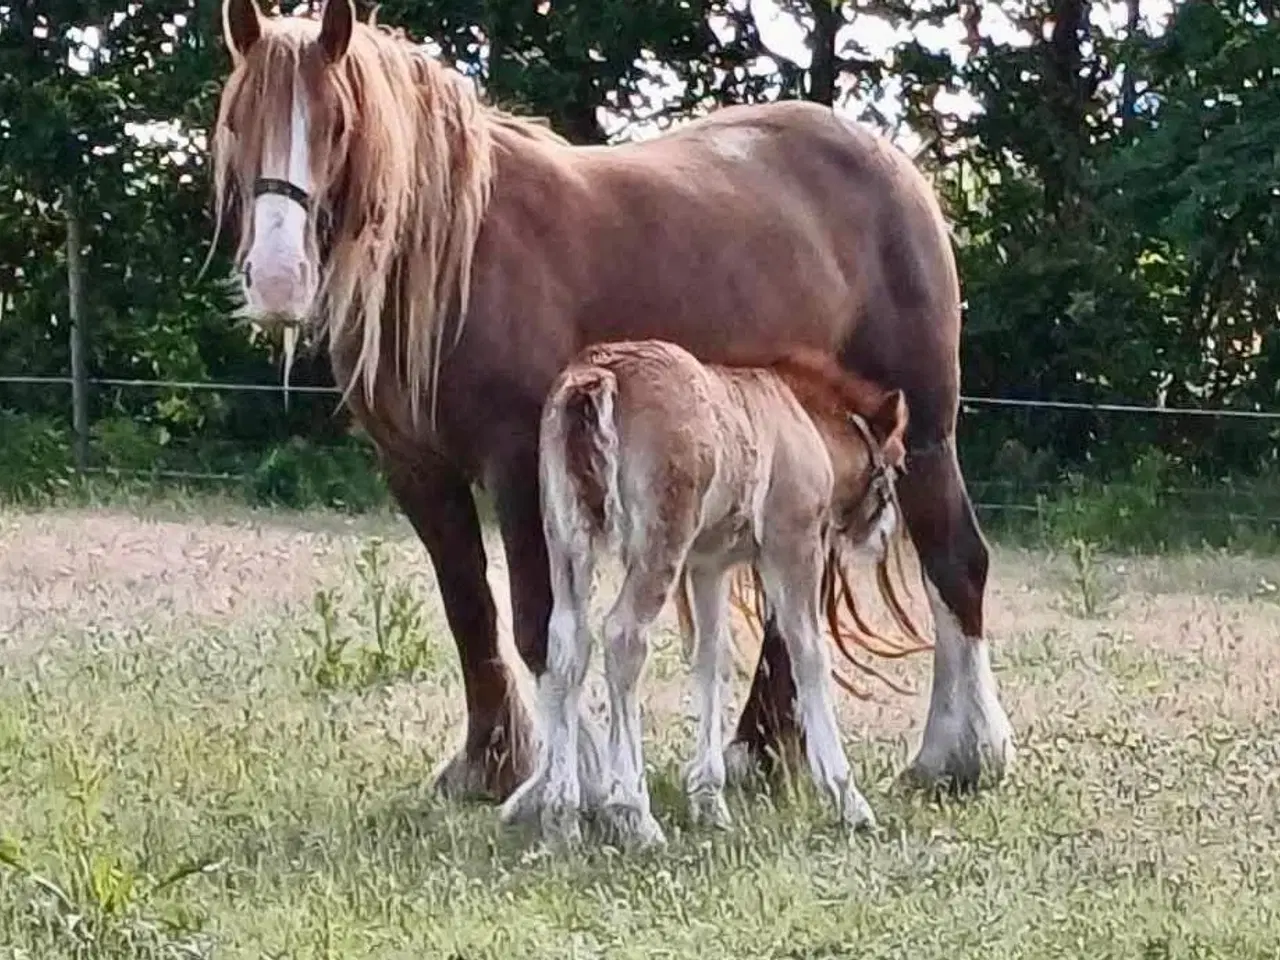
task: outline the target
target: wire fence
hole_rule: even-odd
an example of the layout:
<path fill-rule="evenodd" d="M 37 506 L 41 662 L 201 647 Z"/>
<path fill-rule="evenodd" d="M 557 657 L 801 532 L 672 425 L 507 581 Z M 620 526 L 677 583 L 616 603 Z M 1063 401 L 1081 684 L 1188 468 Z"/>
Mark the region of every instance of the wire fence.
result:
<path fill-rule="evenodd" d="M 1250 410 L 1178 407 L 1125 403 L 961 395 L 961 415 L 981 410 L 1070 411 L 1131 417 L 1183 418 L 1249 421 L 1264 424 L 1280 422 L 1280 410 Z M 146 391 L 199 391 L 219 393 L 340 397 L 338 387 L 301 384 L 286 387 L 281 383 L 254 383 L 219 380 L 191 380 L 108 377 L 87 377 L 79 384 L 73 376 L 41 376 L 13 374 L 0 376 L 0 386 L 57 387 L 86 391 L 94 388 Z M 977 508 L 984 511 L 1031 514 L 1042 510 L 1042 504 L 1017 497 L 1034 497 L 1041 491 L 1023 481 L 991 477 L 976 477 L 968 481 Z M 169 480 L 231 484 L 246 480 L 247 474 L 231 470 L 202 470 L 168 469 L 127 470 L 92 466 L 77 456 L 76 471 L 89 474 L 137 475 Z M 1189 501 L 1206 500 L 1220 506 L 1221 490 L 1166 485 L 1160 492 Z M 1224 518 L 1280 525 L 1280 496 L 1276 497 L 1275 513 L 1220 510 Z M 77 437 L 76 451 L 87 449 L 88 437 Z M 1122 488 L 1125 484 L 1112 484 L 1111 488 Z"/>
<path fill-rule="evenodd" d="M 1280 420 L 1280 411 L 1198 408 L 1118 403 L 974 396 L 961 394 L 961 406 L 1006 408 L 1051 409 L 1101 413 L 1122 413 L 1240 419 L 1262 421 Z M 132 389 L 180 389 L 222 392 L 254 392 L 340 395 L 342 391 L 333 386 L 295 385 L 286 386 L 281 383 L 248 383 L 228 381 L 205 381 L 90 377 L 84 381 L 89 386 Z M 0 384 L 73 386 L 76 381 L 71 376 L 0 375 Z"/>

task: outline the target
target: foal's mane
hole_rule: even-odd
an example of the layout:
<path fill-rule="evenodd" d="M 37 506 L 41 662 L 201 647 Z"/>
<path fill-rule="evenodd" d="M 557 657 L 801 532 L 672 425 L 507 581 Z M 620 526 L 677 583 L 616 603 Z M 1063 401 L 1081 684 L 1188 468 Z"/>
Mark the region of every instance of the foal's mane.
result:
<path fill-rule="evenodd" d="M 395 372 L 404 380 L 415 422 L 426 397 L 434 420 L 439 362 L 446 325 L 453 319 L 455 343 L 465 324 L 475 247 L 491 194 L 495 140 L 518 136 L 539 142 L 565 142 L 542 122 L 485 105 L 461 75 L 434 60 L 402 32 L 370 21 L 356 24 L 345 57 L 335 66 L 326 65 L 316 44 L 320 25 L 314 18 L 264 18 L 261 38 L 234 66 L 225 86 L 214 139 L 215 212 L 219 225 L 229 204 L 246 224 L 251 213 L 252 186 L 265 142 L 273 129 L 287 129 L 293 91 L 281 78 L 292 77 L 320 94 L 311 99 L 313 122 L 332 134 L 327 140 L 313 135 L 311 146 L 314 189 L 310 242 L 320 248 L 315 225 L 327 218 L 330 228 L 319 291 L 318 316 L 329 350 L 359 348 L 346 395 L 359 383 L 370 407 L 386 347 L 392 351 Z M 248 231 L 242 231 L 238 261 L 247 253 Z"/>
<path fill-rule="evenodd" d="M 739 351 L 733 353 L 719 365 L 724 367 L 758 369 L 771 373 L 783 381 L 810 416 L 841 420 L 846 413 L 853 412 L 867 418 L 874 415 L 890 392 L 882 385 L 846 369 L 830 354 L 810 348 L 795 348 L 781 353 L 761 354 Z"/>

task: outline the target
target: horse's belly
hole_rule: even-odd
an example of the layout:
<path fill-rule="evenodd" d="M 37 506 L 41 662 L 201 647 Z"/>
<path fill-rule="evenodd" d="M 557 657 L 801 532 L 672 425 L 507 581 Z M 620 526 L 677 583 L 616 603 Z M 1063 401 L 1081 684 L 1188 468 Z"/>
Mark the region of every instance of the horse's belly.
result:
<path fill-rule="evenodd" d="M 629 282 L 608 284 L 580 303 L 576 323 L 583 344 L 599 341 L 654 338 L 675 342 L 711 363 L 740 351 L 754 352 L 789 347 L 833 348 L 847 337 L 858 313 L 856 276 L 847 275 L 835 256 L 812 251 L 798 264 L 722 251 L 704 256 L 696 248 L 677 258 L 658 254 L 629 258 Z M 609 275 L 611 265 L 606 265 L 600 275 Z"/>

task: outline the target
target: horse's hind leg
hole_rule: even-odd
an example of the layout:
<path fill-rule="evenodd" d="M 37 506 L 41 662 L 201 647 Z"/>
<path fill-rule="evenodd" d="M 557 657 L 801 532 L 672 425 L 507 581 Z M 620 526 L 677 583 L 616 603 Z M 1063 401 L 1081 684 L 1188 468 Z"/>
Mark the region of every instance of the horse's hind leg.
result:
<path fill-rule="evenodd" d="M 610 785 L 603 808 L 605 818 L 627 846 L 649 847 L 665 843 L 665 836 L 651 812 L 644 767 L 639 682 L 648 654 L 647 631 L 664 606 L 680 570 L 679 558 L 672 555 L 647 556 L 629 564 L 620 594 L 605 619 L 604 632 L 606 681 L 610 710 L 609 751 L 611 770 Z"/>
<path fill-rule="evenodd" d="M 926 589 L 935 622 L 936 637 L 930 705 L 920 750 L 904 776 L 909 783 L 965 789 L 977 786 L 985 767 L 998 780 L 1013 757 L 1012 732 L 997 692 L 983 630 L 983 604 L 989 560 L 987 547 L 979 530 L 959 468 L 953 438 L 922 453 L 910 453 L 907 472 L 897 481 L 900 501 L 923 568 Z"/>
<path fill-rule="evenodd" d="M 804 741 L 795 710 L 796 694 L 791 667 L 776 615 L 766 601 L 760 655 L 749 692 L 732 741 L 725 751 L 725 763 L 730 780 L 744 784 L 757 772 L 771 773 L 780 764 L 788 767 Z"/>
<path fill-rule="evenodd" d="M 874 827 L 875 821 L 871 808 L 857 788 L 841 741 L 834 709 L 829 651 L 820 627 L 819 590 L 823 558 L 821 540 L 815 531 L 813 535 L 797 536 L 764 548 L 760 565 L 765 592 L 774 607 L 792 667 L 797 705 L 809 767 L 815 782 L 831 796 L 843 824 L 849 828 Z"/>
<path fill-rule="evenodd" d="M 694 823 L 705 822 L 721 828 L 729 827 L 731 819 L 724 797 L 726 770 L 722 753 L 725 682 L 723 664 L 727 643 L 727 569 L 690 566 L 688 572 L 694 638 L 693 667 L 698 703 L 698 732 L 694 756 L 685 771 L 685 787 Z"/>

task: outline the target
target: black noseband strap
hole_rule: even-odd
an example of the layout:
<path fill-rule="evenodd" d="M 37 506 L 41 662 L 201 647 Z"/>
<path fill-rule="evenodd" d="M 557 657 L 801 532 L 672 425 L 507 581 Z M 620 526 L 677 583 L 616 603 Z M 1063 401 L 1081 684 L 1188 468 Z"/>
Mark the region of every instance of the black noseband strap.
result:
<path fill-rule="evenodd" d="M 273 194 L 285 197 L 295 202 L 309 212 L 311 207 L 311 198 L 307 192 L 290 181 L 276 178 L 260 178 L 254 182 L 254 198 L 267 194 Z"/>
<path fill-rule="evenodd" d="M 268 194 L 282 196 L 296 203 L 309 215 L 314 213 L 312 199 L 308 192 L 290 181 L 284 179 L 261 177 L 254 182 L 253 194 L 255 198 Z M 321 210 L 316 224 L 321 257 L 326 257 L 332 240 L 332 220 L 328 210 Z"/>

